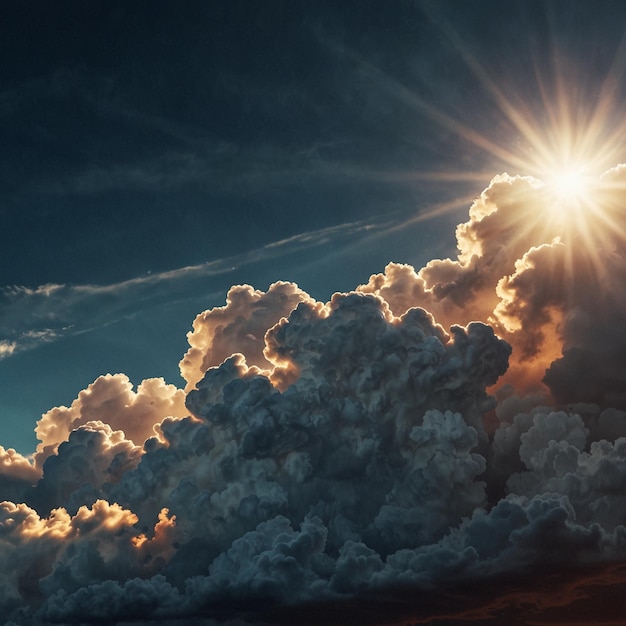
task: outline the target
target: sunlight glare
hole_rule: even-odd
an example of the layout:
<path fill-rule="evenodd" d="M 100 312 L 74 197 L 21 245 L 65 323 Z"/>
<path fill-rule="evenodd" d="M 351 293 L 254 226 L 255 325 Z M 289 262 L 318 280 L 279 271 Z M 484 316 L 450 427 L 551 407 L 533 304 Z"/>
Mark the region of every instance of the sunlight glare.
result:
<path fill-rule="evenodd" d="M 550 178 L 549 184 L 553 192 L 558 199 L 564 201 L 575 201 L 584 197 L 588 189 L 588 180 L 581 172 L 575 169 L 566 169 L 555 173 Z"/>
<path fill-rule="evenodd" d="M 597 186 L 597 180 L 588 173 L 589 169 L 582 165 L 569 165 L 546 172 L 543 177 L 548 197 L 548 202 L 554 214 L 562 219 L 568 219 L 573 218 L 575 213 L 578 217 L 592 208 L 595 203 L 594 190 Z"/>
<path fill-rule="evenodd" d="M 598 177 L 591 175 L 589 167 L 578 162 L 574 165 L 570 163 L 565 166 L 554 168 L 546 168 L 543 178 L 546 206 L 549 213 L 547 225 L 560 229 L 559 235 L 564 236 L 571 232 L 572 227 L 576 231 L 589 228 L 591 221 L 599 207 Z"/>

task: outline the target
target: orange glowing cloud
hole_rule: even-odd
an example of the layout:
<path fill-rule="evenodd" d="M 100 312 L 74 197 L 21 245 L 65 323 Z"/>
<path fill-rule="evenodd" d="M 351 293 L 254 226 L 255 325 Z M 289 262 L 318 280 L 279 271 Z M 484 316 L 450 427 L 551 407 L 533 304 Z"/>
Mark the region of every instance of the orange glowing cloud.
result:
<path fill-rule="evenodd" d="M 154 528 L 153 536 L 149 537 L 144 534 L 131 538 L 131 542 L 138 554 L 138 557 L 144 565 L 144 575 L 156 573 L 163 565 L 169 561 L 176 551 L 175 544 L 177 537 L 176 516 L 167 517 L 169 512 L 167 508 L 163 508 L 160 512 L 158 517 L 158 521 Z"/>
<path fill-rule="evenodd" d="M 228 292 L 225 306 L 213 308 L 198 315 L 193 323 L 193 331 L 187 334 L 190 347 L 180 363 L 181 376 L 187 381 L 187 389 L 191 389 L 202 377 L 209 367 L 217 366 L 234 353 L 245 354 L 247 364 L 264 370 L 272 367 L 265 357 L 265 332 L 282 318 L 288 316 L 299 302 L 313 300 L 293 283 L 277 282 L 270 286 L 266 293 L 246 285 L 233 286 Z"/>
<path fill-rule="evenodd" d="M 79 394 L 70 407 L 63 406 L 54 408 L 44 414 L 38 423 L 35 431 L 40 442 L 37 451 L 37 462 L 40 466 L 48 456 L 56 451 L 60 443 L 66 440 L 71 432 L 80 426 L 93 421 L 105 423 L 115 430 L 122 430 L 126 438 L 140 445 L 148 438 L 155 435 L 154 426 L 168 416 L 184 417 L 187 413 L 184 404 L 184 392 L 158 378 L 144 380 L 135 391 L 127 376 L 123 374 L 107 375 L 100 377 Z"/>

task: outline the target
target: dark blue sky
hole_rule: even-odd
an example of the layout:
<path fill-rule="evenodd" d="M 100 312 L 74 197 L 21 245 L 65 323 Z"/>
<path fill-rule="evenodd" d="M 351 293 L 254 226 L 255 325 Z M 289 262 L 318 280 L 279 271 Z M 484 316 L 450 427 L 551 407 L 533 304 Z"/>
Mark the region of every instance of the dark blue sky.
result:
<path fill-rule="evenodd" d="M 387 93 L 364 66 L 373 61 L 379 70 L 420 81 L 418 92 L 433 90 L 431 75 L 448 62 L 433 47 L 439 42 L 419 10 L 411 6 L 319 5 L 313 10 L 304 3 L 190 3 L 178 7 L 168 3 L 71 3 L 17 6 L 3 18 L 3 32 L 2 165 L 3 194 L 7 208 L 3 215 L 4 253 L 22 260 L 4 267 L 0 282 L 35 286 L 44 282 L 110 282 L 248 250 L 257 245 L 323 226 L 380 214 L 382 206 L 408 211 L 415 206 L 414 189 L 386 184 L 370 174 L 424 166 L 425 126 L 405 104 Z"/>
<path fill-rule="evenodd" d="M 222 303 L 229 285 L 247 281 L 262 289 L 277 279 L 295 280 L 318 299 L 357 286 L 391 260 L 416 264 L 454 253 L 454 225 L 465 218 L 470 198 L 483 190 L 492 175 L 511 167 L 458 133 L 459 127 L 443 123 L 440 113 L 514 151 L 524 143 L 503 115 L 468 59 L 473 58 L 514 101 L 523 100 L 539 117 L 542 105 L 535 74 L 550 76 L 555 66 L 570 68 L 582 98 L 593 97 L 611 65 L 624 30 L 626 7 L 620 2 L 409 2 L 246 2 L 14 2 L 0 5 L 0 299 L 0 340 L 6 348 L 0 364 L 0 443 L 29 452 L 35 444 L 31 431 L 43 410 L 68 402 L 99 374 L 124 370 L 137 383 L 146 376 L 162 376 L 178 385 L 177 364 L 186 348 L 185 335 L 196 312 Z M 389 229 L 458 197 L 454 210 L 437 218 Z M 415 172 L 477 172 L 476 179 L 453 182 L 416 176 Z M 202 267 L 191 278 L 160 274 L 196 264 Z M 263 247 L 296 236 L 284 247 Z M 332 229 L 311 239 L 301 234 Z"/>
<path fill-rule="evenodd" d="M 616 625 L 623 616 L 626 551 L 626 125 L 626 3 L 622 0 L 36 0 L 0 1 L 0 614 L 13 626 L 59 623 L 328 623 L 567 624 Z"/>

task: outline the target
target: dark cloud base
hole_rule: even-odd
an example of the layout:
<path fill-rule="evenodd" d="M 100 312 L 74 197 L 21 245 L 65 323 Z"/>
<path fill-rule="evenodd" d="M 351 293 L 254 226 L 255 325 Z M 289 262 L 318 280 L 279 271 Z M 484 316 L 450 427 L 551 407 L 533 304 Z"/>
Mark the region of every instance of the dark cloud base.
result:
<path fill-rule="evenodd" d="M 565 570 L 558 568 L 528 572 L 524 575 L 506 575 L 483 580 L 456 581 L 449 584 L 445 590 L 419 588 L 407 586 L 387 589 L 383 592 L 364 594 L 348 600 L 324 603 L 315 603 L 294 607 L 281 607 L 261 613 L 250 619 L 253 624 L 283 626 L 289 624 L 344 626 L 351 624 L 366 626 L 430 624 L 440 626 L 467 626 L 479 624 L 509 624 L 513 626 L 560 624 L 571 626 L 575 624 L 617 624 L 623 618 L 626 602 L 623 591 L 626 578 L 625 566 L 620 563 L 600 566 L 574 567 Z"/>
<path fill-rule="evenodd" d="M 295 606 L 249 607 L 243 601 L 237 609 L 207 610 L 206 614 L 166 620 L 173 626 L 285 626 L 296 624 L 307 626 L 344 626 L 355 624 L 362 626 L 400 626 L 426 624 L 441 626 L 470 626 L 478 624 L 508 624 L 512 626 L 543 625 L 601 625 L 619 624 L 626 610 L 626 599 L 623 590 L 626 580 L 626 573 L 624 564 L 610 564 L 598 566 L 559 568 L 528 572 L 523 575 L 505 575 L 482 580 L 453 581 L 443 590 L 409 586 L 390 587 L 383 591 L 358 594 L 349 599 L 306 603 Z M 116 626 L 124 626 L 138 623 L 134 620 L 114 622 Z M 153 626 L 164 621 L 140 621 L 146 626 Z"/>

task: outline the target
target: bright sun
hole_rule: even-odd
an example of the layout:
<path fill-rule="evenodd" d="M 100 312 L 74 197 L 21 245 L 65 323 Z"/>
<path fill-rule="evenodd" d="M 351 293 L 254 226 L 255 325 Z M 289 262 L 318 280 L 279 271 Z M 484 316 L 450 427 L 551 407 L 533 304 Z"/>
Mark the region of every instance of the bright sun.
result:
<path fill-rule="evenodd" d="M 588 191 L 588 178 L 577 169 L 566 169 L 558 172 L 551 176 L 548 183 L 557 199 L 567 202 L 573 202 L 584 198 Z"/>
<path fill-rule="evenodd" d="M 594 257 L 594 251 L 607 245 L 608 236 L 626 240 L 621 223 L 623 208 L 618 201 L 626 188 L 623 171 L 617 173 L 617 166 L 626 169 L 626 122 L 621 109 L 621 79 L 626 67 L 622 60 L 625 44 L 616 51 L 615 61 L 598 92 L 589 93 L 572 78 L 572 70 L 563 59 L 557 58 L 545 70 L 537 65 L 533 77 L 517 86 L 495 79 L 464 44 L 451 28 L 446 31 L 483 89 L 491 96 L 494 113 L 492 123 L 486 127 L 495 133 L 482 131 L 446 113 L 443 109 L 433 107 L 383 73 L 378 76 L 383 84 L 441 127 L 488 157 L 484 171 L 464 170 L 410 172 L 410 178 L 436 182 L 473 182 L 476 188 L 493 178 L 494 166 L 509 176 L 527 178 L 532 191 L 524 210 L 525 226 L 520 229 L 520 238 L 525 228 L 545 229 L 544 238 L 547 242 L 555 237 L 571 246 L 571 255 L 586 253 L 600 269 L 600 261 Z M 422 220 L 464 207 L 476 197 L 471 194 L 459 196 L 413 218 Z"/>
<path fill-rule="evenodd" d="M 547 168 L 542 177 L 545 205 L 548 212 L 546 225 L 550 228 L 560 229 L 560 235 L 566 237 L 577 236 L 594 228 L 594 222 L 599 215 L 601 199 L 599 176 L 590 175 L 590 168 L 577 164 L 563 167 Z"/>
<path fill-rule="evenodd" d="M 547 202 L 554 213 L 562 218 L 572 217 L 574 213 L 579 215 L 592 207 L 594 203 L 594 191 L 597 186 L 597 181 L 588 172 L 584 166 L 577 165 L 557 168 L 547 172 L 543 177 L 547 194 Z"/>

